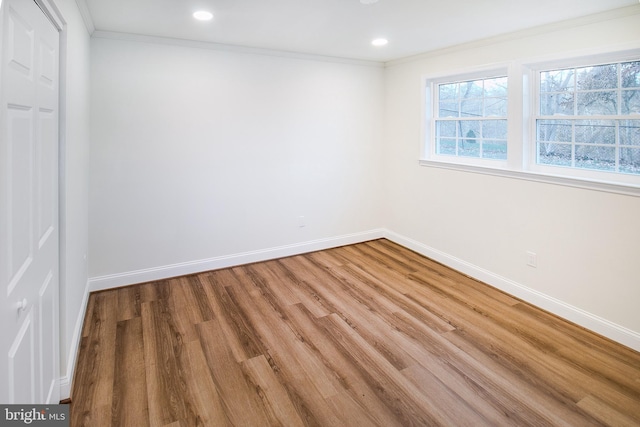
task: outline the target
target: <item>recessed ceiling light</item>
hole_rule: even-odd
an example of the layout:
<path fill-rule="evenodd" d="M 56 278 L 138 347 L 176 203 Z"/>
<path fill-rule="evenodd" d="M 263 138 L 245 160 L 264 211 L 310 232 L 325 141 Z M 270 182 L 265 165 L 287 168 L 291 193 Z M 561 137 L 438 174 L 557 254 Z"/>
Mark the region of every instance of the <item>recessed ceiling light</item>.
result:
<path fill-rule="evenodd" d="M 366 5 L 368 5 L 373 4 L 378 2 L 380 0 L 360 0 L 360 3 Z"/>
<path fill-rule="evenodd" d="M 194 13 L 193 16 L 195 19 L 203 21 L 207 21 L 213 19 L 213 14 L 207 11 L 198 11 Z"/>
<path fill-rule="evenodd" d="M 373 46 L 384 46 L 388 44 L 388 40 L 384 38 L 379 38 L 375 39 L 371 42 Z"/>

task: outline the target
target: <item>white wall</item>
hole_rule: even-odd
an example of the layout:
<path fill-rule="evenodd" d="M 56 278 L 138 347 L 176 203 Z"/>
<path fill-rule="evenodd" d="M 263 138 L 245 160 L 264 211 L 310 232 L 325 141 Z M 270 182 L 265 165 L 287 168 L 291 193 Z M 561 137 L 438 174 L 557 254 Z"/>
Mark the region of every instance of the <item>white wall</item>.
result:
<path fill-rule="evenodd" d="M 552 54 L 562 54 L 634 42 L 640 47 L 640 15 L 637 7 L 626 16 L 569 28 L 556 27 L 538 34 L 522 33 L 512 38 L 474 44 L 390 65 L 386 70 L 385 145 L 384 149 L 385 224 L 398 238 L 484 279 L 585 325 L 613 336 L 640 349 L 640 270 L 638 266 L 640 251 L 640 198 L 520 180 L 419 166 L 421 139 L 421 79 L 424 74 L 462 70 L 487 64 L 516 60 L 527 60 Z M 538 254 L 538 269 L 527 267 L 525 253 L 528 249 Z"/>
<path fill-rule="evenodd" d="M 90 86 L 90 37 L 74 0 L 60 0 L 55 2 L 60 9 L 66 22 L 66 55 L 62 64 L 64 86 L 61 87 L 61 98 L 65 104 L 63 109 L 60 165 L 61 169 L 60 191 L 61 253 L 60 307 L 60 353 L 62 385 L 62 398 L 68 397 L 74 366 L 77 342 L 82 322 L 88 287 L 88 192 L 89 182 L 88 177 L 90 121 L 89 112 Z"/>
<path fill-rule="evenodd" d="M 97 37 L 92 38 L 92 128 L 90 210 L 90 275 L 95 279 L 118 276 L 120 280 L 109 284 L 125 284 L 151 277 L 134 273 L 162 268 L 165 275 L 184 271 L 170 268 L 178 264 L 291 245 L 367 231 L 381 225 L 380 194 L 383 93 L 383 69 L 378 66 L 302 59 Z M 299 227 L 298 216 L 305 216 L 306 227 Z"/>

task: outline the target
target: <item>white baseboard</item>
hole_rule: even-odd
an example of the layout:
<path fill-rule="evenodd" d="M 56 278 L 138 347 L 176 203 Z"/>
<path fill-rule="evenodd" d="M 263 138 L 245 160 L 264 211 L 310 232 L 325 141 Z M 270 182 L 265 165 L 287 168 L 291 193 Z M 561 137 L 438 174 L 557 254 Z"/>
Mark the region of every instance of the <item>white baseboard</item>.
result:
<path fill-rule="evenodd" d="M 288 245 L 240 253 L 152 268 L 128 272 L 89 278 L 90 291 L 95 291 L 109 289 L 129 285 L 191 274 L 256 262 L 279 258 L 372 240 L 384 237 L 386 231 L 382 229 L 376 229 L 368 231 Z"/>
<path fill-rule="evenodd" d="M 77 317 L 69 350 L 66 368 L 66 373 L 61 377 L 59 382 L 60 386 L 60 401 L 71 397 L 71 389 L 77 356 L 79 351 L 80 341 L 90 292 L 90 282 L 87 281 L 85 288 L 80 310 Z"/>
<path fill-rule="evenodd" d="M 583 327 L 631 348 L 640 352 L 640 333 L 636 332 L 597 316 L 552 297 L 489 271 L 402 235 L 386 230 L 384 237 L 398 244 L 439 262 L 527 302 Z"/>

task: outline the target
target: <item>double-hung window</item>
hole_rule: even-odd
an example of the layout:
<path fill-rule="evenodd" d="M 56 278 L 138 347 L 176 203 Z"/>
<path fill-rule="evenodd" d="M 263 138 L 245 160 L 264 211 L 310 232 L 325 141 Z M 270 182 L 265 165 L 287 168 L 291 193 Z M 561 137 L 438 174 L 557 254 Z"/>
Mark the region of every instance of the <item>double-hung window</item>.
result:
<path fill-rule="evenodd" d="M 538 165 L 556 166 L 575 169 L 568 174 L 597 178 L 591 171 L 619 174 L 640 175 L 640 60 L 540 71 L 537 75 L 537 103 L 535 121 L 535 158 Z M 604 177 L 609 174 L 599 174 Z"/>
<path fill-rule="evenodd" d="M 432 105 L 430 122 L 427 126 L 432 141 L 431 154 L 433 158 L 442 158 L 446 161 L 465 163 L 480 161 L 507 160 L 507 75 L 496 74 L 480 78 L 432 81 L 428 90 L 431 94 Z"/>

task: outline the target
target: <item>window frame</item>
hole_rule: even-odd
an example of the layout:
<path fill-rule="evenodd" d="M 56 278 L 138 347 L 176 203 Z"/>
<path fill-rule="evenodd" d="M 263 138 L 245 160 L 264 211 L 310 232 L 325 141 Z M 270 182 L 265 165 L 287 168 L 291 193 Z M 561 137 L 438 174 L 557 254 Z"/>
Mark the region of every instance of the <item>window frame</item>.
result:
<path fill-rule="evenodd" d="M 510 87 L 507 65 L 478 68 L 464 72 L 435 75 L 423 78 L 423 106 L 424 110 L 423 131 L 423 146 L 422 159 L 449 164 L 480 166 L 491 168 L 506 168 L 509 154 L 509 134 L 507 129 L 507 160 L 496 159 L 437 154 L 436 149 L 436 121 L 441 118 L 436 114 L 438 107 L 438 85 L 445 83 L 455 83 L 468 81 L 489 79 L 499 77 L 506 77 L 508 81 L 508 87 Z M 510 96 L 508 89 L 507 104 L 507 117 L 482 117 L 481 120 L 500 119 L 506 119 L 509 130 Z"/>
<path fill-rule="evenodd" d="M 547 175 L 559 175 L 594 183 L 605 182 L 625 186 L 637 187 L 640 196 L 640 174 L 629 174 L 582 168 L 570 166 L 556 166 L 537 163 L 537 127 L 535 122 L 539 119 L 544 120 L 547 116 L 540 114 L 540 73 L 546 71 L 594 66 L 640 60 L 640 49 L 629 52 L 584 56 L 576 58 L 569 58 L 561 60 L 541 62 L 526 67 L 530 74 L 531 112 L 529 119 L 530 123 L 527 138 L 525 142 L 528 153 L 527 170 Z M 612 116 L 603 115 L 581 116 L 577 115 L 565 116 L 558 116 L 558 118 L 566 117 L 569 121 L 584 119 L 621 120 L 629 119 L 640 120 L 640 114 L 621 115 L 617 114 Z"/>
<path fill-rule="evenodd" d="M 527 60 L 517 60 L 462 70 L 421 75 L 422 101 L 421 139 L 419 164 L 426 167 L 439 168 L 526 180 L 640 197 L 640 175 L 537 164 L 536 120 L 539 104 L 538 81 L 540 72 L 547 70 L 580 67 L 640 60 L 640 47 L 636 44 L 631 43 L 612 50 L 604 49 L 551 55 Z M 433 114 L 437 99 L 433 98 L 434 89 L 440 83 L 487 78 L 505 74 L 508 80 L 507 143 L 507 161 L 468 157 L 436 155 L 435 120 Z"/>

